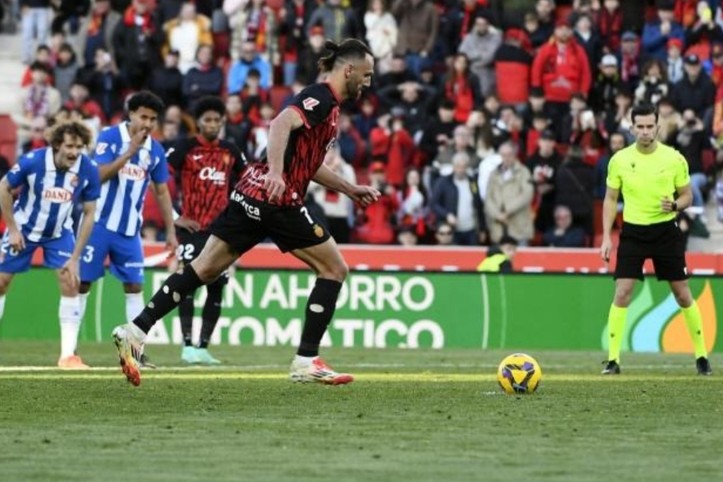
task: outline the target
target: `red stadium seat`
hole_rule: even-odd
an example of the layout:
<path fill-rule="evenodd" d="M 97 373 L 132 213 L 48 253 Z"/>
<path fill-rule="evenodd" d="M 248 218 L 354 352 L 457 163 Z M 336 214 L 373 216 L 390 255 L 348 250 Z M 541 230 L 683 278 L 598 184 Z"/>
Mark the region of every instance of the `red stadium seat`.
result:
<path fill-rule="evenodd" d="M 17 127 L 12 119 L 9 115 L 0 115 L 0 154 L 7 158 L 10 164 L 13 165 L 16 159 L 17 145 Z"/>

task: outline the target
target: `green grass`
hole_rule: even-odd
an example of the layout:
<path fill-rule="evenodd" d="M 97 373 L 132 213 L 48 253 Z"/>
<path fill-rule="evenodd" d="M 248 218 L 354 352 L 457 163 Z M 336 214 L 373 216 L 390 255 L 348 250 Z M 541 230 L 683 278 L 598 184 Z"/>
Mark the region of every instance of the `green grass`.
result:
<path fill-rule="evenodd" d="M 152 359 L 167 368 L 145 372 L 141 388 L 130 387 L 117 369 L 70 373 L 51 370 L 9 370 L 13 366 L 50 366 L 56 361 L 57 343 L 0 341 L 0 479 L 6 481 L 89 480 L 399 481 L 514 480 L 544 481 L 651 480 L 659 481 L 721 480 L 723 472 L 717 457 L 723 444 L 723 376 L 696 377 L 691 356 L 657 355 L 624 355 L 622 377 L 604 378 L 598 375 L 603 353 L 532 352 L 544 370 L 542 387 L 532 396 L 501 395 L 494 378 L 495 365 L 507 353 L 466 350 L 424 351 L 327 349 L 324 353 L 335 367 L 353 372 L 358 380 L 345 388 L 291 384 L 284 376 L 293 351 L 287 348 L 223 347 L 213 351 L 230 364 L 215 370 L 174 368 L 181 350 L 175 347 L 149 347 Z M 92 366 L 115 366 L 114 351 L 110 345 L 83 345 L 80 351 Z M 723 366 L 723 357 L 712 358 L 714 370 Z"/>

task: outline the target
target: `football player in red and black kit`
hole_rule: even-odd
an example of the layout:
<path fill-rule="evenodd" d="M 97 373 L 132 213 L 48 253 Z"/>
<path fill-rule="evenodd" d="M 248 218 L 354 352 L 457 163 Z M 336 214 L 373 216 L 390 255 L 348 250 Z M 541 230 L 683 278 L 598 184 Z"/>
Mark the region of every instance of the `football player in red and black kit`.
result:
<path fill-rule="evenodd" d="M 181 215 L 175 222 L 179 243 L 177 254 L 180 268 L 189 263 L 199 255 L 211 234 L 209 228 L 211 223 L 228 205 L 229 195 L 245 164 L 244 156 L 235 145 L 219 138 L 225 119 L 225 105 L 221 98 L 210 96 L 199 99 L 194 109 L 199 135 L 175 142 L 167 152 L 168 163 L 172 166 L 180 192 Z M 195 290 L 187 294 L 178 306 L 184 343 L 181 359 L 185 362 L 211 365 L 221 363 L 208 352 L 208 344 L 220 316 L 223 289 L 228 281 L 228 272 L 206 285 L 207 295 L 202 312 L 202 324 L 198 348 L 192 345 L 192 328 Z"/>
<path fill-rule="evenodd" d="M 344 384 L 353 381 L 352 375 L 334 372 L 318 355 L 320 341 L 333 315 L 337 298 L 348 269 L 334 240 L 303 204 L 308 184 L 312 180 L 344 194 L 364 206 L 378 200 L 380 193 L 372 187 L 350 184 L 322 164 L 326 151 L 335 142 L 340 103 L 345 100 L 358 100 L 364 88 L 370 86 L 374 63 L 373 55 L 364 42 L 349 38 L 339 44 L 327 41 L 326 46 L 329 54 L 319 60 L 321 70 L 329 74 L 325 82 L 312 85 L 301 91 L 293 100 L 271 123 L 267 153 L 260 162 L 248 164 L 231 194 L 229 205 L 210 226 L 211 235 L 201 254 L 181 271 L 170 276 L 133 322 L 115 327 L 113 334 L 123 372 L 132 384 L 140 385 L 140 373 L 137 361 L 141 354 L 146 335 L 156 321 L 168 313 L 190 292 L 216 279 L 241 255 L 267 237 L 272 239 L 282 251 L 289 252 L 307 264 L 317 275 L 316 283 L 309 297 L 305 313 L 305 321 L 297 353 L 291 365 L 290 376 L 293 381 Z"/>

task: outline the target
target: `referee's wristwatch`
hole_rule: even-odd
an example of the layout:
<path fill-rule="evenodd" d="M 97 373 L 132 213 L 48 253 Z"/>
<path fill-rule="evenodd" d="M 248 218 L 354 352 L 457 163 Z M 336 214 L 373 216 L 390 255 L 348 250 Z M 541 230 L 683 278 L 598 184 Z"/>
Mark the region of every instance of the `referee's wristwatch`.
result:
<path fill-rule="evenodd" d="M 672 204 L 672 212 L 677 212 L 678 210 L 677 202 L 675 200 Z"/>

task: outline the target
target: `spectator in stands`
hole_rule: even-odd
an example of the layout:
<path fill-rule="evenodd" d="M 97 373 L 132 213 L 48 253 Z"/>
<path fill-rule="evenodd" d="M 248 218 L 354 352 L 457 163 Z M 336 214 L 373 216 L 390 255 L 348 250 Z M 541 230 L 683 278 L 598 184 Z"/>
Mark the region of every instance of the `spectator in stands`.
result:
<path fill-rule="evenodd" d="M 469 175 L 469 155 L 464 152 L 458 152 L 452 157 L 453 173 L 439 178 L 434 185 L 430 206 L 439 222 L 445 222 L 454 228 L 453 243 L 457 245 L 474 246 L 487 242 L 487 231 L 484 214 L 484 209 L 476 179 Z"/>
<path fill-rule="evenodd" d="M 429 121 L 428 117 L 435 93 L 431 87 L 422 85 L 418 82 L 408 82 L 397 86 L 393 85 L 388 86 L 377 91 L 377 95 L 384 105 L 390 110 L 395 108 L 402 113 L 404 120 L 404 124 L 407 130 L 413 137 L 417 135 Z"/>
<path fill-rule="evenodd" d="M 485 13 L 479 13 L 474 20 L 474 27 L 463 39 L 459 47 L 459 52 L 466 55 L 469 60 L 469 67 L 471 72 L 476 75 L 479 81 L 482 97 L 486 96 L 495 89 L 495 79 L 494 62 L 495 54 L 502 42 L 502 35 L 500 31 L 490 24 L 488 17 Z"/>
<path fill-rule="evenodd" d="M 524 158 L 526 162 L 534 155 L 538 148 L 538 142 L 542 135 L 547 130 L 551 130 L 549 119 L 543 114 L 537 113 L 533 115 L 532 124 L 527 128 L 527 132 L 524 141 L 525 150 L 524 153 Z"/>
<path fill-rule="evenodd" d="M 651 103 L 656 106 L 663 97 L 668 97 L 669 87 L 667 80 L 666 71 L 663 62 L 657 59 L 652 59 L 643 66 L 642 73 L 642 78 L 640 83 L 635 91 L 635 103 Z"/>
<path fill-rule="evenodd" d="M 573 225 L 573 217 L 570 208 L 564 205 L 557 205 L 554 210 L 554 226 L 550 227 L 543 235 L 543 245 L 548 247 L 571 248 L 580 248 L 585 246 L 585 231 L 581 228 Z"/>
<path fill-rule="evenodd" d="M 604 45 L 608 52 L 616 52 L 620 49 L 621 36 L 623 29 L 623 18 L 619 0 L 603 0 L 603 8 L 599 11 L 597 19 L 597 28 L 602 38 Z"/>
<path fill-rule="evenodd" d="M 252 158 L 248 149 L 250 132 L 252 128 L 252 124 L 245 117 L 243 113 L 243 105 L 239 93 L 233 93 L 228 95 L 226 102 L 226 110 L 225 139 L 235 144 L 249 160 Z"/>
<path fill-rule="evenodd" d="M 603 54 L 603 42 L 596 31 L 593 28 L 593 22 L 591 17 L 587 14 L 575 15 L 574 26 L 574 33 L 575 39 L 578 43 L 585 51 L 588 59 L 590 71 L 594 73 Z"/>
<path fill-rule="evenodd" d="M 63 102 L 68 99 L 70 88 L 78 72 L 78 65 L 75 52 L 70 44 L 65 43 L 60 47 L 58 58 L 53 71 L 54 85 L 60 94 Z"/>
<path fill-rule="evenodd" d="M 322 209 L 329 231 L 337 243 L 349 243 L 354 213 L 354 207 L 352 202 L 349 198 L 312 181 L 309 187 L 309 191 L 313 196 L 316 202 Z M 356 185 L 356 175 L 352 166 L 343 158 L 339 149 L 335 147 L 328 150 L 324 162 L 326 166 L 345 180 Z"/>
<path fill-rule="evenodd" d="M 471 140 L 471 144 L 474 149 L 475 154 L 479 159 L 483 159 L 489 155 L 495 152 L 494 138 L 488 114 L 483 108 L 472 112 L 466 124 L 470 130 Z"/>
<path fill-rule="evenodd" d="M 314 26 L 309 31 L 309 36 L 308 45 L 299 51 L 298 62 L 296 73 L 297 77 L 303 84 L 308 85 L 317 82 L 319 75 L 319 71 L 318 62 L 321 57 L 325 55 L 324 43 L 325 39 L 323 27 L 319 26 Z"/>
<path fill-rule="evenodd" d="M 489 232 L 490 243 L 498 243 L 505 234 L 515 237 L 521 245 L 525 245 L 533 238 L 534 228 L 531 205 L 534 193 L 530 171 L 519 162 L 517 155 L 517 146 L 509 141 L 500 146 L 499 151 L 501 163 L 490 175 L 484 204 Z"/>
<path fill-rule="evenodd" d="M 359 133 L 352 123 L 349 113 L 342 111 L 339 115 L 337 122 L 338 132 L 336 143 L 340 152 L 342 158 L 348 161 L 353 167 L 361 167 L 364 163 L 367 151 L 367 142 Z"/>
<path fill-rule="evenodd" d="M 674 8 L 675 0 L 659 0 L 656 2 L 657 10 L 657 19 L 646 23 L 642 35 L 642 44 L 645 56 L 661 60 L 665 60 L 667 53 L 666 51 L 669 40 L 674 38 L 679 39 L 682 43 L 685 39 L 685 30 L 674 18 Z"/>
<path fill-rule="evenodd" d="M 389 71 L 387 73 L 380 75 L 376 79 L 377 89 L 381 89 L 390 86 L 397 86 L 408 82 L 419 81 L 418 76 L 409 69 L 408 70 L 406 60 L 403 55 L 395 54 L 392 58 Z"/>
<path fill-rule="evenodd" d="M 265 103 L 269 101 L 269 96 L 268 91 L 260 86 L 261 80 L 261 73 L 252 67 L 249 71 L 244 85 L 240 93 L 244 109 L 244 114 L 249 121 L 258 126 L 262 121 L 261 116 L 261 106 Z"/>
<path fill-rule="evenodd" d="M 481 108 L 482 98 L 478 77 L 470 71 L 469 61 L 466 55 L 462 53 L 457 53 L 454 57 L 454 59 L 444 82 L 444 98 L 454 102 L 455 106 L 454 113 L 454 120 L 459 123 L 465 123 L 473 109 Z"/>
<path fill-rule="evenodd" d="M 309 20 L 307 30 L 318 25 L 323 27 L 326 37 L 338 43 L 343 39 L 349 37 L 357 37 L 359 32 L 360 27 L 357 22 L 354 11 L 350 8 L 342 4 L 341 0 L 326 0 L 321 2 L 317 8 L 313 11 Z"/>
<path fill-rule="evenodd" d="M 657 139 L 662 142 L 669 145 L 673 144 L 679 127 L 682 123 L 682 117 L 680 113 L 676 111 L 669 98 L 665 97 L 658 102 L 658 132 Z"/>
<path fill-rule="evenodd" d="M 94 100 L 90 98 L 90 93 L 88 87 L 80 81 L 76 79 L 71 86 L 68 100 L 62 105 L 68 109 L 77 110 L 82 114 L 84 119 L 94 119 L 93 122 L 99 126 L 107 124 L 107 119 L 98 103 Z"/>
<path fill-rule="evenodd" d="M 263 89 L 267 89 L 271 86 L 272 78 L 271 65 L 257 53 L 255 44 L 251 41 L 244 41 L 242 45 L 240 58 L 233 64 L 229 72 L 227 82 L 227 89 L 228 93 L 238 92 L 241 91 L 246 82 L 248 74 L 251 69 L 256 69 L 260 75 L 260 85 Z"/>
<path fill-rule="evenodd" d="M 209 45 L 200 45 L 196 54 L 196 65 L 191 68 L 183 77 L 183 96 L 185 99 L 187 108 L 192 109 L 197 100 L 208 95 L 221 95 L 221 90 L 223 87 L 223 73 L 220 68 L 213 64 L 213 48 Z"/>
<path fill-rule="evenodd" d="M 593 236 L 593 200 L 595 176 L 594 168 L 584 162 L 584 153 L 582 149 L 572 145 L 558 171 L 556 179 L 556 204 L 567 205 L 572 211 L 574 224 L 583 228 L 588 235 Z"/>
<path fill-rule="evenodd" d="M 531 173 L 531 180 L 535 189 L 535 203 L 536 207 L 535 228 L 538 232 L 544 232 L 553 225 L 553 212 L 556 198 L 555 187 L 556 176 L 561 162 L 560 157 L 556 150 L 556 135 L 550 130 L 545 130 L 538 141 L 535 153 L 527 162 L 527 166 Z"/>
<path fill-rule="evenodd" d="M 376 60 L 375 68 L 379 75 L 385 73 L 389 70 L 393 52 L 397 44 L 398 34 L 397 22 L 394 17 L 386 8 L 384 0 L 370 0 L 368 9 L 364 15 L 364 24 L 366 31 L 366 39 Z"/>
<path fill-rule="evenodd" d="M 189 114 L 185 113 L 181 107 L 177 105 L 168 105 L 165 110 L 164 114 L 162 118 L 170 122 L 175 123 L 179 126 L 179 132 L 182 137 L 191 137 L 196 135 L 197 131 L 195 120 Z"/>
<path fill-rule="evenodd" d="M 443 99 L 437 110 L 437 116 L 429 121 L 429 123 L 424 128 L 420 142 L 420 148 L 423 161 L 423 164 L 431 163 L 438 155 L 440 149 L 444 149 L 452 141 L 454 129 L 458 125 L 454 118 L 455 105 L 453 100 Z"/>
<path fill-rule="evenodd" d="M 397 226 L 410 226 L 418 238 L 425 238 L 427 234 L 427 221 L 429 214 L 428 201 L 429 201 L 426 189 L 422 181 L 422 177 L 420 171 L 413 167 L 407 170 L 403 184 L 398 192 L 399 208 L 397 212 Z"/>
<path fill-rule="evenodd" d="M 51 25 L 51 32 L 56 33 L 64 31 L 67 22 L 69 25 L 70 34 L 76 34 L 80 26 L 80 19 L 84 18 L 88 13 L 90 9 L 90 0 L 54 0 L 55 16 Z"/>
<path fill-rule="evenodd" d="M 683 42 L 676 38 L 668 40 L 667 47 L 667 56 L 665 60 L 665 64 L 668 81 L 671 86 L 674 85 L 683 79 L 685 73 L 682 53 L 683 51 Z"/>
<path fill-rule="evenodd" d="M 453 161 L 457 153 L 463 153 L 467 154 L 467 165 L 472 173 L 478 168 L 480 161 L 472 144 L 472 140 L 470 128 L 465 125 L 458 125 L 454 130 L 452 139 L 450 143 L 446 144 L 444 148 L 440 149 L 438 156 L 433 162 L 431 168 L 431 180 L 432 186 L 439 176 L 446 176 L 452 174 L 454 170 L 454 163 Z"/>
<path fill-rule="evenodd" d="M 97 48 L 102 48 L 109 52 L 115 68 L 115 53 L 113 49 L 113 34 L 116 27 L 121 20 L 121 15 L 116 11 L 111 9 L 111 4 L 110 0 L 96 0 L 93 4 L 86 21 L 82 22 L 79 37 L 79 52 L 82 56 L 83 64 L 87 69 L 92 70 L 95 66 L 95 56 Z"/>
<path fill-rule="evenodd" d="M 148 89 L 160 97 L 166 104 L 185 105 L 182 87 L 185 78 L 179 68 L 179 50 L 167 50 L 164 56 L 164 65 L 158 66 L 152 70 L 148 83 Z"/>
<path fill-rule="evenodd" d="M 397 241 L 400 246 L 414 246 L 418 245 L 419 241 L 419 237 L 414 227 L 409 225 L 402 225 L 397 228 Z"/>
<path fill-rule="evenodd" d="M 620 132 L 612 132 L 609 137 L 608 146 L 608 152 L 600 157 L 596 164 L 595 169 L 594 197 L 601 200 L 604 199 L 607 186 L 607 177 L 608 167 L 610 160 L 615 153 L 627 146 L 627 141 L 625 135 Z"/>
<path fill-rule="evenodd" d="M 48 84 L 49 71 L 47 66 L 39 62 L 35 62 L 30 66 L 31 70 L 32 82 L 28 87 L 23 88 L 18 100 L 18 108 L 16 112 L 13 116 L 13 119 L 18 126 L 18 140 L 22 143 L 28 139 L 30 130 L 30 124 L 33 119 L 40 116 L 50 118 L 58 112 L 61 106 L 61 100 L 59 92 L 53 87 Z"/>
<path fill-rule="evenodd" d="M 394 108 L 391 113 L 379 116 L 378 121 L 378 126 L 371 131 L 369 142 L 370 146 L 371 159 L 385 163 L 385 182 L 395 187 L 400 186 L 403 182 L 405 170 L 412 165 L 416 157 L 416 151 L 413 139 L 406 127 L 404 112 Z"/>
<path fill-rule="evenodd" d="M 713 44 L 723 42 L 723 31 L 719 25 L 713 20 L 713 13 L 709 4 L 702 1 L 697 5 L 698 17 L 696 22 L 687 29 L 685 39 L 688 53 L 696 53 L 704 60 L 709 59 L 709 53 Z"/>
<path fill-rule="evenodd" d="M 376 107 L 374 101 L 369 96 L 365 96 L 360 103 L 359 112 L 353 116 L 353 124 L 362 139 L 369 139 L 371 131 L 377 124 Z"/>
<path fill-rule="evenodd" d="M 599 73 L 592 89 L 590 97 L 590 106 L 597 112 L 612 113 L 615 109 L 615 98 L 622 85 L 618 68 L 618 62 L 616 57 L 611 54 L 607 54 L 602 57 L 599 67 L 600 73 Z"/>
<path fill-rule="evenodd" d="M 540 23 L 537 14 L 534 12 L 527 12 L 524 17 L 524 30 L 530 41 L 532 47 L 535 51 L 546 42 L 550 39 L 547 31 L 540 28 Z"/>
<path fill-rule="evenodd" d="M 627 86 L 622 86 L 615 96 L 615 110 L 605 112 L 604 117 L 604 124 L 607 132 L 611 132 L 619 129 L 623 131 L 628 131 L 632 126 L 631 118 L 630 116 L 633 103 L 633 95 Z"/>
<path fill-rule="evenodd" d="M 122 19 L 116 27 L 113 36 L 113 46 L 119 71 L 123 74 L 126 83 L 132 90 L 140 90 L 146 83 L 152 69 L 161 63 L 160 51 L 163 39 L 163 31 L 155 25 L 149 0 L 134 0 L 125 11 Z"/>
<path fill-rule="evenodd" d="M 45 135 L 46 130 L 48 125 L 46 117 L 40 116 L 30 120 L 30 130 L 29 139 L 21 145 L 21 151 L 23 155 L 33 150 L 42 148 L 48 145 Z"/>
<path fill-rule="evenodd" d="M 52 74 L 53 67 L 53 62 L 50 47 L 44 44 L 38 46 L 35 52 L 35 57 L 25 70 L 22 77 L 21 83 L 21 87 L 28 87 L 32 82 L 32 74 L 30 64 L 37 62 L 41 63 L 47 67 L 49 72 Z M 51 74 L 48 80 L 49 84 L 53 85 L 53 79 Z"/>
<path fill-rule="evenodd" d="M 639 39 L 637 33 L 630 31 L 626 31 L 621 38 L 621 48 L 618 56 L 620 59 L 620 69 L 621 79 L 632 92 L 636 88 L 640 78 L 640 67 L 641 59 Z"/>
<path fill-rule="evenodd" d="M 393 224 L 399 204 L 395 188 L 386 181 L 386 166 L 383 162 L 375 161 L 370 164 L 369 181 L 370 185 L 379 191 L 381 195 L 378 201 L 358 211 L 357 216 L 358 225 L 355 231 L 356 238 L 361 242 L 372 244 L 392 244 L 396 236 Z"/>
<path fill-rule="evenodd" d="M 699 207 L 704 207 L 703 190 L 707 187 L 708 179 L 704 169 L 702 160 L 704 150 L 711 147 L 709 139 L 702 120 L 696 116 L 695 112 L 691 109 L 686 109 L 682 114 L 682 120 L 675 138 L 673 145 L 683 156 L 688 162 L 688 169 L 690 176 L 690 183 L 693 196 L 692 206 Z"/>
<path fill-rule="evenodd" d="M 163 26 L 166 37 L 166 42 L 163 49 L 164 52 L 175 51 L 179 52 L 178 68 L 182 74 L 186 74 L 194 65 L 199 46 L 204 45 L 214 46 L 211 31 L 211 22 L 209 18 L 196 12 L 196 8 L 193 2 L 184 2 L 177 17 L 167 21 Z"/>
<path fill-rule="evenodd" d="M 101 106 L 105 122 L 111 122 L 116 113 L 121 112 L 123 105 L 123 99 L 118 93 L 126 86 L 119 75 L 114 71 L 114 65 L 109 52 L 102 48 L 98 48 L 95 56 L 94 69 L 88 73 L 84 73 L 84 82 L 88 87 L 92 99 Z"/>
<path fill-rule="evenodd" d="M 446 246 L 450 246 L 454 244 L 454 228 L 449 224 L 445 221 L 443 221 L 438 223 L 435 232 L 435 239 L 437 245 Z"/>
<path fill-rule="evenodd" d="M 494 57 L 495 81 L 499 98 L 502 103 L 509 104 L 522 108 L 528 100 L 529 94 L 530 73 L 533 58 L 530 52 L 531 47 L 530 42 L 525 32 L 519 29 L 513 28 L 507 30 L 504 35 L 504 42 L 497 50 Z"/>
<path fill-rule="evenodd" d="M 420 72 L 423 64 L 427 63 L 435 44 L 438 31 L 438 16 L 436 8 L 430 0 L 394 0 L 391 11 L 397 20 L 399 28 L 398 38 L 395 53 L 404 56 L 409 70 L 417 76 Z"/>
<path fill-rule="evenodd" d="M 297 63 L 300 52 L 312 35 L 307 35 L 307 31 L 308 21 L 316 5 L 315 0 L 286 0 L 286 4 L 282 12 L 286 12 L 281 20 L 280 33 L 284 39 L 283 59 L 284 67 L 284 85 L 290 85 L 297 77 Z"/>
<path fill-rule="evenodd" d="M 259 54 L 263 59 L 270 63 L 278 53 L 278 36 L 277 17 L 269 5 L 263 0 L 226 0 L 223 6 L 224 10 L 228 16 L 231 29 L 231 56 L 234 60 L 238 60 L 238 52 L 243 56 L 243 45 L 247 42 L 253 44 L 255 53 Z"/>
<path fill-rule="evenodd" d="M 704 63 L 704 70 L 709 73 L 709 75 L 715 86 L 717 91 L 718 91 L 723 84 L 723 43 L 719 42 L 711 44 L 711 57 L 709 61 Z"/>
<path fill-rule="evenodd" d="M 544 92 L 547 112 L 553 123 L 559 123 L 569 110 L 569 103 L 573 94 L 578 93 L 587 95 L 591 87 L 592 79 L 586 52 L 572 37 L 572 32 L 566 21 L 558 21 L 553 38 L 547 43 L 541 47 L 533 62 L 531 87 L 542 88 Z"/>
<path fill-rule="evenodd" d="M 24 64 L 30 64 L 32 60 L 32 52 L 36 46 L 35 41 L 39 46 L 47 42 L 51 11 L 50 8 L 50 0 L 20 0 L 21 15 L 22 43 L 23 50 L 21 59 Z"/>
<path fill-rule="evenodd" d="M 556 5 L 555 0 L 537 0 L 535 7 L 535 12 L 539 26 L 540 36 L 546 41 L 552 36 L 555 29 L 555 15 Z"/>
<path fill-rule="evenodd" d="M 706 119 L 710 119 L 712 115 L 712 107 L 715 101 L 715 87 L 707 74 L 702 71 L 702 67 L 700 59 L 697 54 L 689 54 L 684 59 L 684 65 L 685 75 L 679 82 L 674 85 L 671 94 L 671 99 L 677 111 L 682 112 L 688 109 L 692 109 L 699 118 Z"/>

